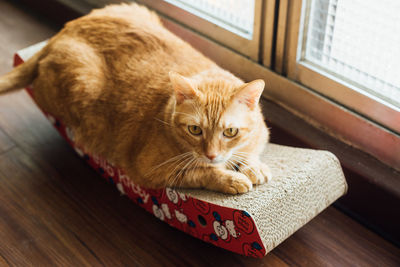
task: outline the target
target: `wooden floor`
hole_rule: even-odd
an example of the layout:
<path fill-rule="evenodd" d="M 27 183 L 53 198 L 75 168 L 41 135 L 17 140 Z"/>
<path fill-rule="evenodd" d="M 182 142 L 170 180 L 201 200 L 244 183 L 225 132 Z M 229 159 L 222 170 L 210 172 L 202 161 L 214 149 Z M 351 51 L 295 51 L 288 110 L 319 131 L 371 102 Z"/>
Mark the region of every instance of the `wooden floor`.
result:
<path fill-rule="evenodd" d="M 25 92 L 21 91 L 0 97 L 0 266 L 56 265 L 71 266 L 91 265 L 122 266 L 187 266 L 191 265 L 216 266 L 371 266 L 400 266 L 400 250 L 331 206 L 262 259 L 251 259 L 228 252 L 191 237 L 168 226 L 129 201 L 126 197 L 122 197 L 113 186 L 104 181 L 79 158 L 74 153 L 56 132 L 32 102 Z M 51 36 L 57 30 L 49 22 L 41 21 L 27 10 L 8 1 L 0 0 L 0 75 L 11 69 L 12 56 L 15 51 Z"/>

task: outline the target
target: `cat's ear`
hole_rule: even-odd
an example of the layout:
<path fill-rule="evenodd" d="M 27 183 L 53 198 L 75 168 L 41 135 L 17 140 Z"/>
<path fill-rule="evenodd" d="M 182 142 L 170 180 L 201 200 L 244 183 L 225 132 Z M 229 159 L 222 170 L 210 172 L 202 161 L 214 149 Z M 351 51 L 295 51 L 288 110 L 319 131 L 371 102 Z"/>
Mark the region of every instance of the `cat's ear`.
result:
<path fill-rule="evenodd" d="M 265 86 L 265 82 L 263 80 L 259 79 L 243 85 L 235 96 L 235 99 L 240 102 L 238 103 L 243 103 L 247 105 L 250 109 L 254 109 L 258 104 L 260 98 Z"/>
<path fill-rule="evenodd" d="M 193 99 L 197 94 L 195 87 L 195 84 L 190 79 L 183 76 L 175 72 L 171 71 L 169 73 L 170 80 L 173 86 L 176 98 L 177 104 L 181 104 L 183 102 L 188 99 Z"/>

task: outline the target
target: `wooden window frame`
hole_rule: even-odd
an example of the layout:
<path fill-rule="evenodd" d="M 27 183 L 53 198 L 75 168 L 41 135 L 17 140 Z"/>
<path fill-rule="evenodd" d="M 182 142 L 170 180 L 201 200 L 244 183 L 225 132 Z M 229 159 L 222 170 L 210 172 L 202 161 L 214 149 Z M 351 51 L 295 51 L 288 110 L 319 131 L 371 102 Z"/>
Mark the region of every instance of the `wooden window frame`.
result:
<path fill-rule="evenodd" d="M 263 6 L 263 0 L 255 0 L 254 18 L 252 39 L 248 39 L 232 32 L 207 20 L 197 16 L 187 11 L 165 1 L 161 0 L 138 0 L 137 2 L 145 5 L 157 11 L 172 20 L 180 23 L 212 39 L 217 42 L 234 50 L 241 54 L 246 56 L 255 61 L 257 61 L 259 56 L 259 50 L 261 27 L 261 17 Z"/>
<path fill-rule="evenodd" d="M 337 107 L 348 111 L 346 116 L 331 116 L 328 110 L 320 107 L 317 109 L 310 107 L 304 113 L 319 121 L 321 125 L 333 131 L 333 133 L 351 144 L 376 157 L 396 169 L 400 170 L 400 109 L 382 101 L 348 82 L 344 81 L 304 60 L 304 53 L 299 44 L 304 40 L 303 35 L 307 26 L 307 17 L 310 11 L 311 0 L 305 0 L 293 1 L 284 0 L 280 1 L 281 6 L 279 22 L 286 26 L 278 28 L 275 70 L 297 83 L 302 85 L 311 92 L 320 95 L 328 101 L 337 103 Z M 303 98 L 306 96 L 298 96 Z"/>

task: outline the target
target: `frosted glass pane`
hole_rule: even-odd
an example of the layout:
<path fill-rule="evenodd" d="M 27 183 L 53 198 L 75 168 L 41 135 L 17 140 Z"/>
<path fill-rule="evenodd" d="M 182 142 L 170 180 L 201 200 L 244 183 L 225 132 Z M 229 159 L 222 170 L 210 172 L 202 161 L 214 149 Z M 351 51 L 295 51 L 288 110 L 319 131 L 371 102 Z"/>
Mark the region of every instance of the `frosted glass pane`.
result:
<path fill-rule="evenodd" d="M 254 14 L 255 0 L 179 0 L 163 0 L 181 8 L 193 14 L 209 21 L 223 28 L 248 39 L 252 39 L 254 18 Z"/>
<path fill-rule="evenodd" d="M 305 59 L 323 68 L 352 83 L 386 101 L 400 107 L 400 0 L 313 0 L 309 20 L 309 25 L 306 36 Z"/>

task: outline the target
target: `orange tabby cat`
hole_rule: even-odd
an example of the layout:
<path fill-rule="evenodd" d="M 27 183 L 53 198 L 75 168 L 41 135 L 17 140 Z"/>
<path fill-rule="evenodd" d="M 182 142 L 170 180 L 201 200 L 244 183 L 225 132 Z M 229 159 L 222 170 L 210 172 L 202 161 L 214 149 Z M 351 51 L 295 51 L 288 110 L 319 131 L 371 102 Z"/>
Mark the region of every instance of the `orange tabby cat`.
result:
<path fill-rule="evenodd" d="M 264 87 L 263 80 L 256 80 L 247 84 L 221 68 L 163 27 L 155 14 L 136 4 L 126 5 L 114 5 L 92 12 L 88 15 L 68 23 L 43 49 L 30 59 L 0 79 L 0 91 L 4 92 L 23 87 L 31 83 L 35 89 L 34 98 L 43 109 L 58 118 L 73 130 L 76 144 L 84 145 L 86 150 L 107 159 L 115 165 L 121 167 L 134 182 L 148 188 L 171 186 L 208 189 L 233 194 L 247 192 L 255 184 L 264 183 L 270 176 L 269 168 L 260 161 L 259 156 L 269 139 L 269 132 L 265 124 L 258 102 Z"/>

